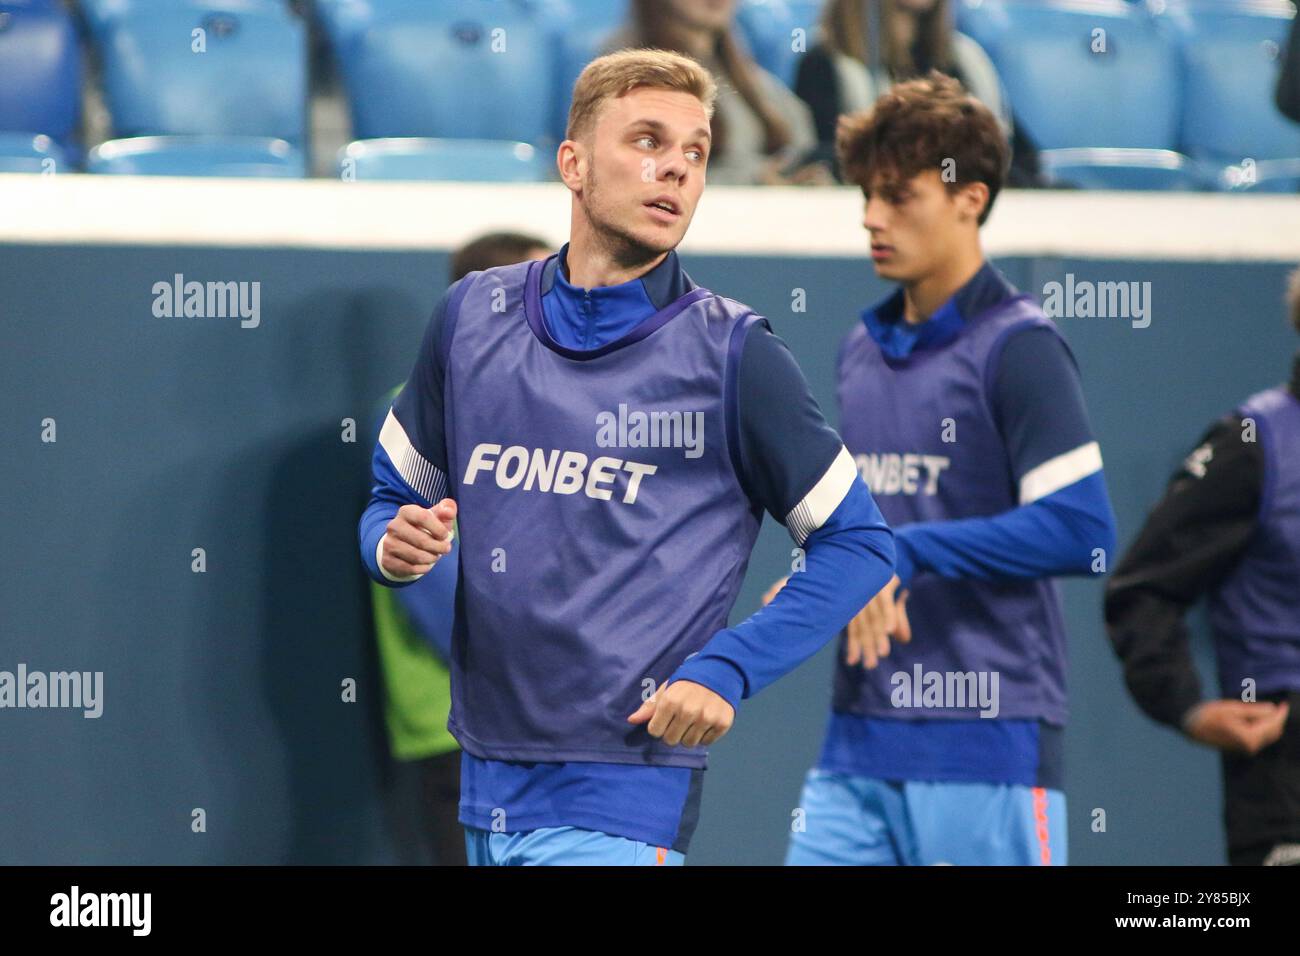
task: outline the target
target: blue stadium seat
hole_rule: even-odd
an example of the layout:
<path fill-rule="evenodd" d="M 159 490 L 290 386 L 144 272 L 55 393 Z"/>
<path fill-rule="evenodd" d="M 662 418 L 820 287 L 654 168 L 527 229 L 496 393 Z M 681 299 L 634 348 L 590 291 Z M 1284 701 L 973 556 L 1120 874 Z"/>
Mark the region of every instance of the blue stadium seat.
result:
<path fill-rule="evenodd" d="M 1212 164 L 1208 164 L 1213 186 L 1224 191 L 1276 193 L 1294 194 L 1300 191 L 1300 158 L 1269 160 L 1255 160 L 1248 158 L 1241 162 L 1222 167 Z"/>
<path fill-rule="evenodd" d="M 361 139 L 395 137 L 447 137 L 500 139 L 540 142 L 554 120 L 555 58 L 558 32 L 565 25 L 550 13 L 556 5 L 532 0 L 327 0 L 318 6 L 318 14 L 337 58 L 350 103 L 354 135 Z"/>
<path fill-rule="evenodd" d="M 820 26 L 826 0 L 783 0 L 788 11 L 790 29 L 799 28 L 805 31 L 804 38 L 808 49 L 818 41 Z"/>
<path fill-rule="evenodd" d="M 630 0 L 559 0 L 567 5 L 571 24 L 580 27 L 600 29 L 612 33 L 626 23 L 630 14 Z"/>
<path fill-rule="evenodd" d="M 547 180 L 553 165 L 548 154 L 544 155 L 532 146 L 521 142 L 486 140 L 417 138 L 391 138 L 356 141 L 339 151 L 339 171 L 342 178 L 360 181 L 387 180 L 429 180 L 487 182 L 537 182 Z"/>
<path fill-rule="evenodd" d="M 263 137 L 144 136 L 107 141 L 91 150 L 87 159 L 87 171 L 95 174 L 221 177 L 301 178 L 306 174 L 304 154 L 285 140 Z"/>
<path fill-rule="evenodd" d="M 1099 165 L 1087 180 L 1107 184 L 1109 188 L 1130 188 L 1135 183 L 1147 183 L 1146 188 L 1188 188 L 1189 172 L 1184 161 L 1171 163 L 1165 153 L 1178 150 L 1180 72 L 1176 44 L 1153 24 L 1144 7 L 1121 0 L 987 0 L 977 5 L 968 2 L 959 12 L 959 20 L 986 48 L 997 67 L 1018 120 L 1044 154 L 1042 163 L 1049 168 L 1076 167 L 1088 154 L 1052 157 L 1050 150 L 1096 148 Z M 1145 149 L 1158 152 L 1144 160 L 1134 151 Z"/>
<path fill-rule="evenodd" d="M 758 64 L 788 85 L 793 85 L 797 68 L 798 56 L 792 48 L 791 31 L 799 25 L 789 0 L 741 0 L 736 10 L 736 21 L 741 35 Z M 815 41 L 815 29 L 806 35 L 808 47 Z"/>
<path fill-rule="evenodd" d="M 306 77 L 305 26 L 283 3 L 250 0 L 103 0 L 102 18 L 95 30 L 95 43 L 103 60 L 105 93 L 117 136 L 158 135 L 220 135 L 278 137 L 300 146 L 305 135 Z"/>
<path fill-rule="evenodd" d="M 1206 187 L 1200 167 L 1186 156 L 1175 151 L 1142 149 L 1064 148 L 1040 153 L 1040 165 L 1043 173 L 1056 183 L 1086 189 L 1154 190 L 1198 190 Z"/>
<path fill-rule="evenodd" d="M 116 138 L 98 147 L 88 168 L 94 172 L 136 172 L 161 175 L 303 175 L 306 133 L 307 73 L 305 24 L 278 0 L 92 0 L 87 19 L 103 65 L 105 94 Z"/>
<path fill-rule="evenodd" d="M 592 25 L 576 21 L 560 40 L 557 57 L 556 105 L 553 111 L 552 134 L 557 140 L 563 139 L 574 85 L 585 66 L 602 52 L 603 45 L 621 26 L 617 23 L 612 25 L 601 23 Z"/>
<path fill-rule="evenodd" d="M 554 49 L 554 96 L 549 134 L 557 142 L 564 138 L 573 86 L 585 66 L 600 53 L 605 42 L 630 23 L 632 15 L 632 0 L 556 0 L 567 5 L 564 28 L 557 37 Z"/>
<path fill-rule="evenodd" d="M 1276 108 L 1274 96 L 1280 66 L 1279 52 L 1284 49 L 1295 9 L 1285 0 L 1173 0 L 1161 20 L 1178 42 L 1182 53 L 1183 91 L 1180 136 L 1183 150 L 1209 168 L 1222 188 L 1294 191 L 1294 175 L 1284 161 L 1300 159 L 1300 126 L 1287 119 Z M 1249 173 L 1244 179 L 1239 174 L 1246 159 Z"/>
<path fill-rule="evenodd" d="M 954 16 L 956 29 L 975 40 L 987 50 L 993 45 L 999 34 L 1008 27 L 1008 15 L 1001 0 L 954 0 Z"/>
<path fill-rule="evenodd" d="M 0 132 L 0 173 L 34 173 L 57 172 L 66 168 L 67 159 L 64 152 L 54 140 L 43 134 Z"/>
<path fill-rule="evenodd" d="M 65 9 L 45 0 L 0 0 L 0 134 L 7 134 L 0 143 L 0 162 L 10 172 L 34 162 L 39 172 L 45 159 L 54 158 L 60 169 L 75 154 L 75 140 L 80 123 L 81 61 L 74 23 Z M 51 141 L 36 145 L 42 136 Z"/>

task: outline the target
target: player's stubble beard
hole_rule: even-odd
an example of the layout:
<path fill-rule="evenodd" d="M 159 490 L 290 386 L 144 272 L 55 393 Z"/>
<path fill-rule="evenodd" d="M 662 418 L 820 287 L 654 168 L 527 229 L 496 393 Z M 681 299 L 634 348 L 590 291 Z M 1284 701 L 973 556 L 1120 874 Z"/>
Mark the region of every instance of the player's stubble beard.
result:
<path fill-rule="evenodd" d="M 604 212 L 594 162 L 589 166 L 583 188 L 586 199 L 586 213 L 595 241 L 621 269 L 636 270 L 648 266 L 675 246 L 669 245 L 660 248 L 647 244 L 628 230 L 617 225 Z"/>

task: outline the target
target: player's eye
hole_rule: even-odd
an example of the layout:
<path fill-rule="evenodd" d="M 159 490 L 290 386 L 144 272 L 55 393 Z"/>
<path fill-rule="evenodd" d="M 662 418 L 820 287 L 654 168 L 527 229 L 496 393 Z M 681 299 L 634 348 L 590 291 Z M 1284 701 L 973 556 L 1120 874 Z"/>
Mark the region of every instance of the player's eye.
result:
<path fill-rule="evenodd" d="M 642 145 L 650 149 L 656 148 L 656 141 L 652 136 L 646 135 L 638 136 L 635 141 L 637 145 Z"/>
<path fill-rule="evenodd" d="M 705 157 L 703 150 L 697 148 L 687 149 L 687 156 L 696 162 L 702 162 Z"/>

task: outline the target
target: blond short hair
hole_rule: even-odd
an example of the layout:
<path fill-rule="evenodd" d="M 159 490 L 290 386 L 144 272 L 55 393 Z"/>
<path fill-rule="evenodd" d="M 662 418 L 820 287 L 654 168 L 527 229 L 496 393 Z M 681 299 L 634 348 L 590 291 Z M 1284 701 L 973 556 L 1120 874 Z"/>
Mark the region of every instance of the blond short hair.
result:
<path fill-rule="evenodd" d="M 717 93 L 716 84 L 710 72 L 689 56 L 659 49 L 625 49 L 596 58 L 585 67 L 575 84 L 566 129 L 566 138 L 576 139 L 589 133 L 604 102 L 624 95 L 638 88 L 666 89 L 690 94 L 702 102 L 707 116 L 712 117 Z"/>

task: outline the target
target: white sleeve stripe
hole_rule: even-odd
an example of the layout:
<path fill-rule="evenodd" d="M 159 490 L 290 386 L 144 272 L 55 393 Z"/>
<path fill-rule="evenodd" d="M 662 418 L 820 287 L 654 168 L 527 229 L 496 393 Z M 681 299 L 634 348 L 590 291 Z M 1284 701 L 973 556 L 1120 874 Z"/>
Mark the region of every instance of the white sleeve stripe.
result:
<path fill-rule="evenodd" d="M 418 574 L 407 576 L 395 576 L 389 573 L 383 566 L 384 546 L 385 536 L 381 536 L 376 547 L 376 555 L 377 565 L 382 575 L 390 581 L 397 583 L 403 583 L 417 580 L 424 574 Z"/>
<path fill-rule="evenodd" d="M 1070 485 L 1102 469 L 1103 465 L 1098 443 L 1093 441 L 1050 459 L 1027 472 L 1020 481 L 1019 499 L 1021 505 L 1028 504 Z"/>
<path fill-rule="evenodd" d="M 786 517 L 785 523 L 789 532 L 797 544 L 802 545 L 811 533 L 821 527 L 843 500 L 855 481 L 859 481 L 859 474 L 853 459 L 842 445 L 839 453 L 817 483 Z"/>
<path fill-rule="evenodd" d="M 379 441 L 399 474 L 411 488 L 432 504 L 446 497 L 447 482 L 445 474 L 420 454 L 413 446 L 403 427 L 390 408 L 380 434 Z"/>

